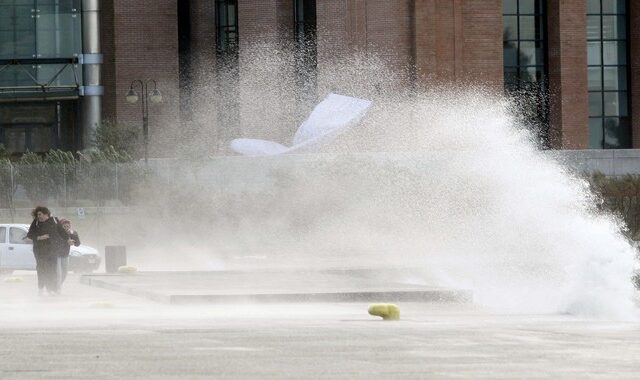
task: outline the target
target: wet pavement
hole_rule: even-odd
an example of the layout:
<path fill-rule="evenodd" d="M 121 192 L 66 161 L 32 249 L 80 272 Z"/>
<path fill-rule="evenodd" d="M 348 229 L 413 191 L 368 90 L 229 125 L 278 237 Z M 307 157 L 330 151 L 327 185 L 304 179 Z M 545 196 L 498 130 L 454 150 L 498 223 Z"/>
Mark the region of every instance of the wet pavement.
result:
<path fill-rule="evenodd" d="M 403 378 L 637 378 L 640 365 L 640 323 L 590 320 L 560 315 L 505 315 L 468 304 L 399 303 L 402 315 L 399 322 L 384 322 L 367 314 L 367 303 L 298 303 L 183 305 L 169 305 L 80 284 L 77 276 L 70 277 L 61 296 L 38 297 L 33 274 L 16 274 L 23 282 L 7 282 L 0 278 L 0 378 L 126 379 L 130 378 L 177 379 L 208 378 Z"/>

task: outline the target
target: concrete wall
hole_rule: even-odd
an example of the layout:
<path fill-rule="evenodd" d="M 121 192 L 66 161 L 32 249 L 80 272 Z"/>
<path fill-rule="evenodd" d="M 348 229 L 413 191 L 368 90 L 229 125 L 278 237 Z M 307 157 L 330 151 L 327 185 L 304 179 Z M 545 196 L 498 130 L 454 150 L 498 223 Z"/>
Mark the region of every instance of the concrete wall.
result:
<path fill-rule="evenodd" d="M 593 172 L 597 171 L 609 176 L 613 176 L 631 174 L 640 175 L 640 149 L 630 149 L 622 150 L 567 150 L 549 151 L 549 154 L 559 159 L 564 162 L 569 166 L 581 171 Z"/>

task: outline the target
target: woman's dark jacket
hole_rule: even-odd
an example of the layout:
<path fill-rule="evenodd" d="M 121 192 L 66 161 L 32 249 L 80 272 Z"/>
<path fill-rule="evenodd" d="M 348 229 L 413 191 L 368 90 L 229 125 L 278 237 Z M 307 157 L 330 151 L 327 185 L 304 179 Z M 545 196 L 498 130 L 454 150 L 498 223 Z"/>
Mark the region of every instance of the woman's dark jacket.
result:
<path fill-rule="evenodd" d="M 26 236 L 33 241 L 33 250 L 35 255 L 61 255 L 65 252 L 64 247 L 69 245 L 67 244 L 68 234 L 64 229 L 57 221 L 54 217 L 51 217 L 44 222 L 39 222 L 36 218 L 32 223 Z M 36 237 L 49 234 L 49 239 L 39 240 Z"/>

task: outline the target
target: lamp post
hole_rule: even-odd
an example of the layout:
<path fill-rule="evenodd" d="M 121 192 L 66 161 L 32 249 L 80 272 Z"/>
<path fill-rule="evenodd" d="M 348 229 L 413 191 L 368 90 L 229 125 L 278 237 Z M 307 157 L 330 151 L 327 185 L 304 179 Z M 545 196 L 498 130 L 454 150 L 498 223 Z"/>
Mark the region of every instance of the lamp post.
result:
<path fill-rule="evenodd" d="M 134 104 L 138 102 L 139 98 L 138 94 L 133 87 L 137 84 L 140 84 L 140 89 L 142 96 L 141 104 L 143 125 L 144 155 L 145 164 L 148 164 L 148 152 L 149 132 L 148 127 L 149 105 L 149 101 L 156 104 L 162 102 L 162 96 L 160 92 L 157 88 L 156 80 L 150 79 L 144 82 L 141 80 L 133 80 L 130 85 L 130 88 L 126 95 L 127 102 Z M 153 90 L 149 94 L 149 83 L 153 83 Z"/>

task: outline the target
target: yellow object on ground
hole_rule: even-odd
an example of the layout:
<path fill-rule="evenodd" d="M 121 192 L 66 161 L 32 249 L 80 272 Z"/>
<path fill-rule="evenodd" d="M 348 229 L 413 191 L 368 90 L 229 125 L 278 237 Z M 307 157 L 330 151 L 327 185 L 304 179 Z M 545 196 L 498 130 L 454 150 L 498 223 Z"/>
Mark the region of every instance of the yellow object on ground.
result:
<path fill-rule="evenodd" d="M 400 320 L 400 311 L 398 306 L 394 304 L 371 304 L 368 309 L 369 314 L 381 317 L 385 320 Z"/>
<path fill-rule="evenodd" d="M 118 268 L 118 272 L 121 273 L 133 273 L 137 272 L 137 268 L 132 266 L 122 266 Z"/>
<path fill-rule="evenodd" d="M 9 283 L 19 283 L 23 282 L 23 279 L 19 277 L 9 277 L 4 279 L 4 282 Z"/>

